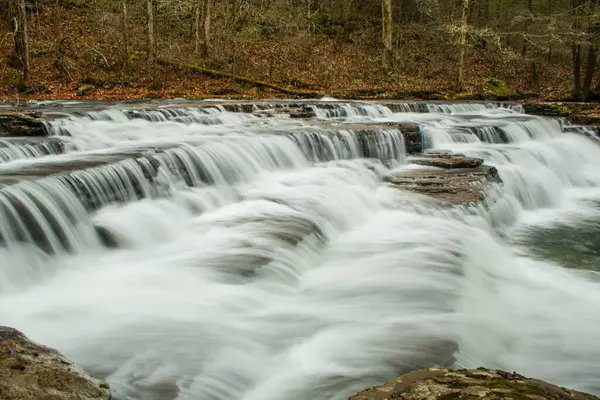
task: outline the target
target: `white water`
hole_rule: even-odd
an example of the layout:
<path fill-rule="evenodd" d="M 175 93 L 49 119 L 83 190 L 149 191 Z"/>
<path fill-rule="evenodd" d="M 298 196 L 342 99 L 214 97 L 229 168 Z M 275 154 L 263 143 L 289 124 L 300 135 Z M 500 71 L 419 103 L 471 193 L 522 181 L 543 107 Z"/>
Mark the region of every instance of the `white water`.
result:
<path fill-rule="evenodd" d="M 82 166 L 69 177 L 49 177 L 0 190 L 0 235 L 5 245 L 0 250 L 0 324 L 17 327 L 35 340 L 56 348 L 98 376 L 107 378 L 117 399 L 292 399 L 343 399 L 357 391 L 417 367 L 452 365 L 498 367 L 578 389 L 600 393 L 600 280 L 595 272 L 569 269 L 529 256 L 526 249 L 509 244 L 515 230 L 567 220 L 574 224 L 598 214 L 588 199 L 600 199 L 600 147 L 584 135 L 564 133 L 558 122 L 483 105 L 439 105 L 424 115 L 398 106 L 396 112 L 381 106 L 342 106 L 335 112 L 316 114 L 343 123 L 336 131 L 279 117 L 266 118 L 222 111 L 210 115 L 221 123 L 206 124 L 197 111 L 172 113 L 181 119 L 130 119 L 112 109 L 106 118 L 79 117 L 57 122 L 55 134 L 65 135 L 68 154 L 5 162 L 0 169 L 0 179 L 15 173 L 127 153 L 138 155 L 102 166 Z M 407 168 L 399 130 L 381 129 L 365 143 L 353 124 L 344 129 L 343 122 L 419 121 L 430 146 L 481 157 L 498 168 L 505 185 L 482 208 L 445 210 L 428 199 L 386 187 L 381 181 L 390 168 Z M 104 248 L 93 228 L 102 228 L 120 247 Z"/>

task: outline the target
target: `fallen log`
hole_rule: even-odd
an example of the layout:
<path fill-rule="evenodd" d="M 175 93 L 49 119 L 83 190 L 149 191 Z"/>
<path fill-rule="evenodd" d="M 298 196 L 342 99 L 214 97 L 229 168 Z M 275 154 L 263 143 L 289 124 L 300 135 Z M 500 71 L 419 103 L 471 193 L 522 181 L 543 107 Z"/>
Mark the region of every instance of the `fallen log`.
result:
<path fill-rule="evenodd" d="M 208 76 L 220 78 L 227 78 L 254 86 L 272 89 L 288 95 L 306 98 L 319 98 L 324 96 L 324 94 L 317 92 L 309 92 L 292 90 L 267 82 L 254 80 L 249 78 L 238 75 L 234 75 L 230 73 L 222 71 L 205 68 L 197 65 L 189 64 L 180 64 L 161 58 L 157 59 L 158 64 L 184 70 L 189 70 Z"/>

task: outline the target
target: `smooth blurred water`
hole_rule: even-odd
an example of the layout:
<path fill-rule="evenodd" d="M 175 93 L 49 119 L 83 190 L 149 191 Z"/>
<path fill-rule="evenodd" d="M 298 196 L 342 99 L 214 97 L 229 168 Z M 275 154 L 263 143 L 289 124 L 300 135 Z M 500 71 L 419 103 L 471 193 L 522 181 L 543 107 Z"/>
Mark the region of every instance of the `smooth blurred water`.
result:
<path fill-rule="evenodd" d="M 447 104 L 417 114 L 411 107 L 345 105 L 318 111 L 318 117 L 340 127 L 217 109 L 149 112 L 146 118 L 129 118 L 130 111 L 118 109 L 56 121 L 51 127 L 54 135 L 66 144 L 66 153 L 8 161 L 0 166 L 0 177 L 78 161 L 79 168 L 70 177 L 50 176 L 0 189 L 0 323 L 18 328 L 35 340 L 58 349 L 96 375 L 108 379 L 116 399 L 292 399 L 344 399 L 355 392 L 415 368 L 441 366 L 504 368 L 573 388 L 600 393 L 600 285 L 596 233 L 600 225 L 600 147 L 591 137 L 565 132 L 561 122 L 520 114 L 519 108 Z M 385 186 L 382 178 L 393 169 L 408 168 L 400 130 L 382 129 L 365 141 L 355 124 L 419 121 L 429 149 L 444 149 L 478 157 L 497 167 L 505 184 L 491 189 L 487 201 L 478 206 L 445 209 L 432 200 Z M 103 247 L 99 229 L 118 247 Z M 85 165 L 101 159 L 107 164 Z"/>

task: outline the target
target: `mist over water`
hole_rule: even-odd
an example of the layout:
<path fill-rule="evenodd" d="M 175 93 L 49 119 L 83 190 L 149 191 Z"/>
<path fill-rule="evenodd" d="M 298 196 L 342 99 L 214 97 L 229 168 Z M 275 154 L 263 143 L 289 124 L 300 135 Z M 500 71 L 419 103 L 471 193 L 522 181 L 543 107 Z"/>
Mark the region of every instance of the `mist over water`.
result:
<path fill-rule="evenodd" d="M 0 324 L 16 327 L 38 342 L 56 348 L 98 377 L 107 378 L 116 399 L 161 399 L 269 400 L 344 399 L 353 393 L 416 368 L 440 366 L 501 368 L 580 390 L 600 394 L 600 259 L 596 245 L 600 222 L 600 148 L 588 132 L 571 133 L 560 121 L 524 115 L 519 108 L 486 104 L 400 104 L 387 106 L 360 103 L 313 107 L 318 120 L 301 122 L 265 110 L 235 110 L 218 107 L 112 108 L 79 113 L 50 123 L 51 139 L 62 145 L 31 149 L 31 142 L 0 149 Z M 393 170 L 407 168 L 403 134 L 394 122 L 420 122 L 427 147 L 479 157 L 497 167 L 504 185 L 492 188 L 482 205 L 447 209 L 430 199 L 385 186 L 382 178 Z M 389 127 L 363 133 L 357 125 L 384 123 Z M 44 171 L 71 172 L 56 175 Z"/>

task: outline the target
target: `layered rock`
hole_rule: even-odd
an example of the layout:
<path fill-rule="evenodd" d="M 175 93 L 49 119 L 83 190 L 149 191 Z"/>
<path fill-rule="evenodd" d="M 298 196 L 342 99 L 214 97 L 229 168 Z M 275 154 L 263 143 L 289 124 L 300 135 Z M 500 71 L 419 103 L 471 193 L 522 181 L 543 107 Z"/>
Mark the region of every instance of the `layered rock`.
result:
<path fill-rule="evenodd" d="M 0 111 L 0 137 L 5 136 L 13 137 L 24 136 L 45 136 L 46 134 L 43 122 L 41 118 L 41 114 L 36 112 L 23 112 L 8 110 Z"/>
<path fill-rule="evenodd" d="M 385 400 L 389 399 L 424 400 L 469 400 L 473 399 L 494 400 L 599 400 L 595 396 L 567 389 L 536 379 L 528 378 L 516 373 L 480 368 L 475 370 L 463 369 L 459 370 L 445 369 L 429 369 L 414 371 L 391 380 L 383 385 L 369 388 L 352 396 L 349 400 Z"/>
<path fill-rule="evenodd" d="M 433 168 L 403 170 L 389 175 L 384 179 L 390 186 L 424 195 L 440 200 L 444 204 L 449 206 L 477 204 L 485 199 L 488 184 L 502 182 L 495 167 L 483 165 L 483 160 L 462 155 L 444 154 L 428 154 L 408 160 L 412 163 Z"/>
<path fill-rule="evenodd" d="M 107 400 L 111 398 L 110 389 L 105 382 L 94 379 L 81 368 L 69 360 L 57 351 L 34 342 L 29 339 L 22 333 L 12 328 L 0 327 L 0 400 Z"/>

